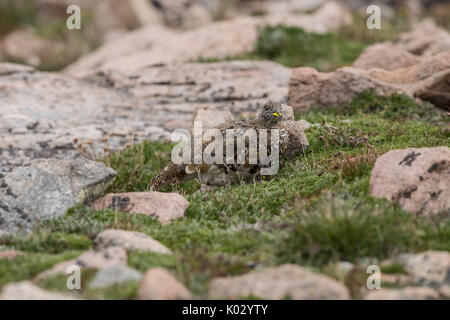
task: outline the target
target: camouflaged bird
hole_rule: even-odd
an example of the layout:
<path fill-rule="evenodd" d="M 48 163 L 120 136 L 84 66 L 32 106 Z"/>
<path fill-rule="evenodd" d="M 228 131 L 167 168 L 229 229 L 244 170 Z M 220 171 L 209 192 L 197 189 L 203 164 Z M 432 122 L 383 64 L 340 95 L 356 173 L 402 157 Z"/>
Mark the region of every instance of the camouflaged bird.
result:
<path fill-rule="evenodd" d="M 259 144 L 255 144 L 257 148 L 258 155 L 256 164 L 254 164 L 255 160 L 249 162 L 249 157 L 250 141 L 247 141 L 241 153 L 244 152 L 245 162 L 241 164 L 237 160 L 238 154 L 235 143 L 234 148 L 234 160 L 224 160 L 222 164 L 211 163 L 210 165 L 203 160 L 200 164 L 194 164 L 193 160 L 198 153 L 193 155 L 189 164 L 176 164 L 171 161 L 156 177 L 149 182 L 148 189 L 156 191 L 175 183 L 187 181 L 197 178 L 202 185 L 223 186 L 229 183 L 235 183 L 242 180 L 246 181 L 250 181 L 261 176 L 261 168 L 270 167 L 271 163 L 261 163 L 259 156 Z M 220 132 L 223 138 L 223 159 L 226 159 L 226 131 L 230 129 L 234 129 L 236 134 L 241 134 L 248 129 L 254 129 L 259 142 L 261 129 L 266 129 L 267 135 L 267 154 L 274 152 L 278 152 L 280 156 L 286 150 L 289 138 L 289 133 L 279 125 L 283 119 L 282 109 L 283 105 L 269 101 L 258 111 L 256 119 L 247 119 L 230 121 L 216 127 Z M 271 139 L 271 129 L 278 129 L 279 137 L 279 144 L 272 147 L 270 143 Z M 201 148 L 202 154 L 211 140 L 202 139 Z M 210 156 L 215 156 L 213 151 Z M 190 144 L 193 144 L 193 137 Z M 234 138 L 231 142 L 235 142 Z"/>

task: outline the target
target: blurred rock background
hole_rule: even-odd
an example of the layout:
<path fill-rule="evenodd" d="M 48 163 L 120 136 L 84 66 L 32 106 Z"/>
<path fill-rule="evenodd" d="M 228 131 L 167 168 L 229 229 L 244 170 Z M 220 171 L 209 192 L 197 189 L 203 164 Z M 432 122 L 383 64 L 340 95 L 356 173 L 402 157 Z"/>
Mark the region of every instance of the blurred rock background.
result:
<path fill-rule="evenodd" d="M 214 0 L 99 0 L 95 1 L 83 0 L 0 0 L 0 61 L 25 63 L 46 71 L 60 70 L 71 63 L 109 41 L 121 38 L 126 32 L 146 26 L 159 26 L 180 31 L 202 27 L 219 20 L 228 20 L 242 16 L 252 16 L 257 17 L 277 15 L 291 15 L 297 13 L 311 13 L 328 1 L 324 0 L 228 0 L 224 1 Z M 425 16 L 432 15 L 438 25 L 450 28 L 450 3 L 445 0 L 382 0 L 374 2 L 382 8 L 383 38 L 390 34 L 395 37 L 395 30 L 403 29 Z M 344 36 L 357 34 L 361 38 L 375 37 L 361 23 L 366 17 L 366 8 L 374 1 L 358 0 L 340 0 L 341 4 L 351 9 L 354 17 L 354 24 L 334 31 Z M 68 30 L 65 22 L 68 16 L 65 9 L 73 3 L 82 7 L 82 30 Z M 374 41 L 386 39 L 369 39 Z M 293 67 L 300 66 L 294 63 Z"/>

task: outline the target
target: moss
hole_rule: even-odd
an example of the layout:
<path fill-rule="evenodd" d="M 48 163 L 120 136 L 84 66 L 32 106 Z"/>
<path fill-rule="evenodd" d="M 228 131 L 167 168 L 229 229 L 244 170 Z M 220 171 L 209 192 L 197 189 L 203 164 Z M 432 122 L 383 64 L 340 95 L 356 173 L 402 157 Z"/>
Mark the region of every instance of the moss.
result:
<path fill-rule="evenodd" d="M 7 246 L 18 250 L 30 252 L 55 253 L 60 253 L 69 250 L 84 250 L 90 248 L 92 244 L 90 240 L 86 236 L 78 234 L 59 232 L 41 232 L 38 230 L 26 237 L 16 236 L 0 237 L 0 243 Z"/>
<path fill-rule="evenodd" d="M 14 260 L 0 260 L 0 287 L 5 284 L 11 282 L 16 282 L 33 278 L 41 272 L 46 270 L 52 267 L 56 264 L 63 261 L 69 260 L 76 257 L 82 252 L 79 251 L 67 250 L 63 253 L 58 254 L 38 253 L 25 253 L 21 255 Z"/>
<path fill-rule="evenodd" d="M 398 263 L 393 263 L 391 264 L 386 266 L 382 266 L 381 268 L 381 272 L 383 273 L 390 274 L 407 274 L 407 273 L 403 265 Z"/>

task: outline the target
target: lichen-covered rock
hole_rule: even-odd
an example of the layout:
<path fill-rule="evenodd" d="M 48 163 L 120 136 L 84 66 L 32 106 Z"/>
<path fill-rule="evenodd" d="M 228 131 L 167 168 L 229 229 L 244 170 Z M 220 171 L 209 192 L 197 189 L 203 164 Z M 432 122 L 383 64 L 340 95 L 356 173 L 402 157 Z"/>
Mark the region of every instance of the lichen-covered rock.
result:
<path fill-rule="evenodd" d="M 108 194 L 98 199 L 92 204 L 92 209 L 97 210 L 110 209 L 116 211 L 131 213 L 145 214 L 156 219 L 162 224 L 167 224 L 175 219 L 184 218 L 185 212 L 189 205 L 189 203 L 182 195 L 175 193 L 151 192 L 129 192 L 131 193 Z"/>
<path fill-rule="evenodd" d="M 152 268 L 147 271 L 143 277 L 138 293 L 139 300 L 164 300 L 187 299 L 191 299 L 192 295 L 187 288 L 166 270 L 162 268 Z"/>
<path fill-rule="evenodd" d="M 12 283 L 6 284 L 3 288 L 0 294 L 0 300 L 74 300 L 75 298 L 70 296 L 58 293 L 45 290 L 35 285 L 29 281 L 21 281 L 23 282 Z"/>
<path fill-rule="evenodd" d="M 91 288 L 101 288 L 106 287 L 117 284 L 123 284 L 123 283 L 140 281 L 142 277 L 141 273 L 127 266 L 123 265 L 113 265 L 102 269 L 98 271 L 94 278 L 90 281 L 89 286 Z"/>
<path fill-rule="evenodd" d="M 124 248 L 128 251 L 132 251 L 153 252 L 163 254 L 172 254 L 172 252 L 164 245 L 145 234 L 137 232 L 123 230 L 110 229 L 102 231 L 96 238 L 95 242 L 98 248 L 103 248 L 101 249 L 118 246 Z"/>
<path fill-rule="evenodd" d="M 73 205 L 87 203 L 99 196 L 104 192 L 116 174 L 113 169 L 106 167 L 103 163 L 87 160 L 81 157 L 73 160 L 41 159 L 32 160 L 22 166 L 16 167 L 11 171 L 0 176 L 0 228 L 9 231 L 17 231 L 21 228 L 31 227 L 38 220 L 47 220 L 61 216 Z"/>
<path fill-rule="evenodd" d="M 213 279 L 209 287 L 208 295 L 210 298 L 235 299 L 242 297 L 254 296 L 265 299 L 282 299 L 289 298 L 297 300 L 312 299 L 350 299 L 348 290 L 343 284 L 327 276 L 311 272 L 299 266 L 293 265 L 282 265 L 280 266 L 252 272 L 238 276 Z"/>
<path fill-rule="evenodd" d="M 447 147 L 435 147 L 433 148 L 428 148 L 392 150 L 379 157 L 376 161 L 371 174 L 370 183 L 371 195 L 380 198 L 384 198 L 399 203 L 403 209 L 417 214 L 430 215 L 435 214 L 450 209 L 450 190 L 449 186 L 450 176 L 450 149 Z"/>
<path fill-rule="evenodd" d="M 450 285 L 450 253 L 446 251 L 428 251 L 417 254 L 402 254 L 394 258 L 394 261 L 403 265 L 408 274 L 414 282 L 423 286 L 430 286 L 436 288 L 441 286 Z"/>

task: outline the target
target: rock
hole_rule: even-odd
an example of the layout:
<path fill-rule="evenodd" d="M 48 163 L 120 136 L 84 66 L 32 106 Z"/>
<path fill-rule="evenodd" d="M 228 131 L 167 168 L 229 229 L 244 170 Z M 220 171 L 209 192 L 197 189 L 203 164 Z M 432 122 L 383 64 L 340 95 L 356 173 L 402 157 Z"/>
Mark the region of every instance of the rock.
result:
<path fill-rule="evenodd" d="M 12 283 L 6 284 L 3 289 L 0 295 L 0 300 L 76 300 L 73 297 L 54 292 L 48 291 L 40 288 L 29 281 L 21 281 L 23 282 Z"/>
<path fill-rule="evenodd" d="M 169 272 L 162 268 L 152 268 L 147 271 L 142 279 L 140 287 L 138 292 L 138 296 L 140 300 L 163 300 L 186 299 L 192 299 L 192 295 L 186 287 L 169 273 Z"/>
<path fill-rule="evenodd" d="M 442 297 L 447 299 L 450 298 L 450 285 L 445 285 L 440 287 L 439 292 Z"/>
<path fill-rule="evenodd" d="M 414 282 L 423 286 L 440 287 L 438 286 L 450 285 L 450 253 L 445 251 L 428 251 L 418 254 L 402 254 L 395 258 L 395 261 L 404 265 L 407 272 L 412 278 Z"/>
<path fill-rule="evenodd" d="M 296 121 L 289 120 L 281 122 L 281 127 L 288 131 L 289 135 L 289 140 L 287 148 L 285 152 L 284 151 L 284 156 L 290 158 L 299 152 L 305 151 L 309 147 L 309 142 L 307 138 L 305 133 L 304 133 L 302 124 Z"/>
<path fill-rule="evenodd" d="M 390 71 L 378 69 L 363 70 L 351 67 L 344 67 L 330 73 L 321 73 L 309 67 L 297 68 L 293 70 L 289 87 L 289 104 L 297 111 L 303 110 L 313 106 L 335 106 L 349 101 L 364 91 L 373 90 L 379 95 L 390 95 L 396 92 L 419 98 L 433 103 L 439 107 L 450 110 L 450 89 L 448 79 L 450 75 L 450 51 L 431 57 L 423 58 L 420 63 L 407 68 L 403 68 Z"/>
<path fill-rule="evenodd" d="M 368 293 L 364 298 L 366 300 L 432 300 L 439 299 L 439 293 L 431 288 L 419 287 L 407 287 L 400 289 L 385 289 L 373 290 Z"/>
<path fill-rule="evenodd" d="M 320 126 L 320 124 L 312 124 L 307 121 L 303 119 L 301 119 L 297 121 L 301 127 L 303 131 L 305 131 L 309 129 L 310 127 L 315 126 Z"/>
<path fill-rule="evenodd" d="M 111 247 L 98 251 L 90 250 L 83 253 L 79 256 L 77 258 L 59 263 L 49 269 L 42 272 L 36 276 L 35 280 L 40 280 L 63 273 L 63 274 L 67 274 L 68 268 L 72 266 L 77 266 L 81 269 L 89 269 L 100 270 L 107 267 L 118 265 L 127 265 L 127 254 L 125 249 L 121 247 Z"/>
<path fill-rule="evenodd" d="M 51 41 L 43 39 L 40 37 L 27 30 L 16 30 L 3 37 L 0 42 L 0 54 L 5 57 L 11 59 L 21 61 L 28 64 L 36 66 L 41 63 L 41 56 L 47 53 L 48 47 L 52 45 Z"/>
<path fill-rule="evenodd" d="M 308 12 L 315 9 L 326 2 L 325 0 L 280 0 L 276 1 L 255 1 L 262 4 L 259 9 L 259 12 L 266 12 L 270 14 L 277 13 L 288 14 L 294 12 Z"/>
<path fill-rule="evenodd" d="M 189 202 L 182 196 L 176 193 L 150 192 L 129 192 L 131 193 L 108 194 L 97 200 L 92 205 L 93 210 L 101 210 L 108 209 L 131 213 L 139 213 L 148 215 L 157 219 L 163 225 L 168 223 L 175 219 L 184 218 L 185 212 L 189 205 Z"/>
<path fill-rule="evenodd" d="M 128 251 L 132 251 L 153 252 L 161 254 L 173 254 L 169 249 L 159 242 L 147 235 L 142 233 L 122 230 L 109 229 L 103 231 L 96 236 L 95 242 L 98 247 L 102 249 L 117 246 L 123 247 Z"/>
<path fill-rule="evenodd" d="M 153 7 L 158 10 L 164 24 L 170 27 L 175 28 L 188 29 L 198 27 L 210 23 L 212 20 L 212 16 L 206 7 L 201 5 L 200 1 L 184 0 L 154 0 L 152 3 Z"/>
<path fill-rule="evenodd" d="M 140 281 L 142 277 L 141 273 L 131 268 L 124 265 L 114 265 L 99 270 L 93 279 L 89 284 L 89 288 L 101 288 L 106 287 L 117 284 L 122 284 L 128 282 Z"/>
<path fill-rule="evenodd" d="M 76 204 L 88 203 L 100 195 L 104 191 L 115 176 L 114 170 L 105 166 L 103 163 L 78 158 L 73 160 L 39 159 L 31 161 L 22 166 L 15 168 L 10 172 L 0 177 L 0 201 L 2 205 L 0 209 L 0 228 L 11 231 L 18 231 L 19 225 L 25 229 L 38 220 L 48 220 L 64 215 L 69 208 Z"/>
<path fill-rule="evenodd" d="M 450 151 L 448 147 L 436 147 L 434 148 L 428 148 L 392 150 L 379 157 L 376 161 L 371 174 L 370 183 L 371 195 L 378 198 L 384 198 L 399 203 L 403 209 L 421 215 L 432 215 L 450 209 L 450 190 L 448 187 L 448 181 L 450 181 Z"/>
<path fill-rule="evenodd" d="M 98 74 L 88 82 L 79 80 L 53 73 L 38 72 L 32 68 L 13 64 L 0 64 L 0 91 L 5 93 L 0 95 L 0 168 L 21 165 L 28 159 L 43 158 L 73 159 L 80 154 L 89 159 L 100 159 L 112 152 L 119 151 L 129 144 L 137 144 L 144 141 L 170 141 L 172 128 L 167 128 L 182 122 L 189 129 L 195 108 L 201 105 L 207 105 L 238 116 L 255 110 L 269 100 L 287 103 L 290 69 L 272 62 L 262 61 L 231 61 L 230 62 L 190 64 L 169 67 L 161 66 L 148 67 L 132 72 L 114 72 Z"/>
<path fill-rule="evenodd" d="M 191 127 L 191 122 L 186 120 L 171 120 L 169 121 L 164 123 L 164 129 L 165 129 L 171 132 L 177 129 L 190 129 Z"/>
<path fill-rule="evenodd" d="M 0 250 L 0 260 L 4 259 L 9 260 L 14 260 L 21 254 L 19 251 L 13 250 Z"/>
<path fill-rule="evenodd" d="M 337 274 L 341 276 L 342 277 L 346 277 L 349 273 L 354 267 L 355 266 L 351 263 L 347 261 L 341 261 L 337 263 L 335 267 L 336 269 Z"/>
<path fill-rule="evenodd" d="M 208 298 L 233 299 L 237 299 L 243 297 L 254 296 L 265 299 L 284 299 L 288 297 L 295 300 L 324 299 L 350 299 L 348 290 L 344 285 L 335 280 L 323 275 L 311 272 L 299 266 L 287 264 L 233 277 L 218 278 L 213 280 L 209 287 Z"/>
<path fill-rule="evenodd" d="M 252 52 L 258 37 L 259 29 L 268 25 L 277 25 L 281 23 L 288 26 L 295 26 L 303 28 L 307 31 L 312 32 L 324 33 L 334 30 L 351 21 L 351 17 L 348 10 L 335 2 L 327 2 L 324 6 L 311 15 L 301 14 L 284 14 L 259 17 L 242 17 L 230 20 L 216 22 L 185 32 L 177 32 L 157 26 L 149 26 L 134 31 L 119 39 L 110 41 L 91 53 L 83 57 L 65 69 L 65 73 L 80 78 L 91 77 L 101 71 L 105 72 L 112 71 L 133 72 L 151 66 L 187 62 L 202 59 L 222 59 L 241 55 Z"/>
<path fill-rule="evenodd" d="M 365 49 L 360 55 L 357 60 L 353 63 L 353 67 L 363 69 L 367 69 L 378 68 L 386 70 L 394 70 L 411 66 L 417 64 L 421 61 L 420 57 L 412 54 L 396 45 L 386 42 L 372 45 Z M 384 59 L 379 59 L 381 55 Z"/>
<path fill-rule="evenodd" d="M 450 33 L 446 30 L 436 25 L 433 19 L 429 18 L 416 25 L 412 31 L 401 34 L 395 42 L 395 45 L 414 54 L 428 56 L 443 52 L 450 50 Z"/>
<path fill-rule="evenodd" d="M 228 121 L 234 120 L 233 115 L 228 111 L 219 111 L 216 107 L 203 106 L 195 108 L 193 121 L 191 129 L 193 129 L 195 122 L 201 122 L 203 131 L 208 129 L 213 128 Z"/>

